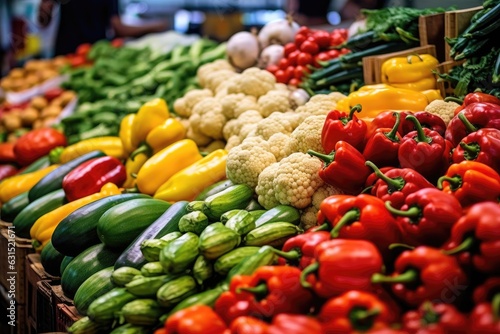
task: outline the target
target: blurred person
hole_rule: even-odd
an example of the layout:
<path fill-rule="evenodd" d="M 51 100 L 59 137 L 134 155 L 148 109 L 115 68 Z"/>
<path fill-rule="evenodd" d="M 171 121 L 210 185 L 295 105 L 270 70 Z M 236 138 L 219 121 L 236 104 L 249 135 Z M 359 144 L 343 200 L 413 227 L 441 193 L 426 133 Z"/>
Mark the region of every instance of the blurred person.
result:
<path fill-rule="evenodd" d="M 13 58 L 13 47 L 12 42 L 13 38 L 12 34 L 13 14 L 12 10 L 13 0 L 2 0 L 0 3 L 0 76 L 6 75 L 12 64 Z"/>
<path fill-rule="evenodd" d="M 385 7 L 387 0 L 347 0 L 340 10 L 340 15 L 343 20 L 355 20 L 359 18 L 361 9 L 379 9 Z"/>
<path fill-rule="evenodd" d="M 152 32 L 160 32 L 166 30 L 168 26 L 166 22 L 141 25 L 142 26 L 130 26 L 123 23 L 119 15 L 118 0 L 41 0 L 38 12 L 38 22 L 41 27 L 47 27 L 53 18 L 54 6 L 59 5 L 59 23 L 56 36 L 54 55 L 61 55 L 73 53 L 80 44 L 87 43 L 93 43 L 99 40 L 108 38 L 110 33 L 114 33 L 114 37 L 139 37 Z"/>
<path fill-rule="evenodd" d="M 290 0 L 287 3 L 287 12 L 293 15 L 294 19 L 298 24 L 308 26 L 321 25 L 328 24 L 327 14 L 332 0 Z"/>

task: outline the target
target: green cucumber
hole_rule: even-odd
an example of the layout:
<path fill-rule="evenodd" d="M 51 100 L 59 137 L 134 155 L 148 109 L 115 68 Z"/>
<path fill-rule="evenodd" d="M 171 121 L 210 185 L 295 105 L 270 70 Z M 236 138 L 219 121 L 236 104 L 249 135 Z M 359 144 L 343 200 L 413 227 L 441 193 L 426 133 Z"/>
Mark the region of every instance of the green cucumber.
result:
<path fill-rule="evenodd" d="M 231 186 L 220 192 L 206 198 L 204 202 L 203 211 L 208 217 L 214 221 L 219 221 L 222 214 L 233 209 L 244 209 L 250 202 L 254 193 L 253 189 L 247 185 L 243 184 Z"/>
<path fill-rule="evenodd" d="M 27 191 L 13 197 L 2 205 L 0 209 L 0 219 L 5 222 L 13 222 L 15 219 L 24 208 L 29 205 L 30 202 L 28 196 L 28 191 Z M 29 238 L 29 234 L 25 237 Z M 16 234 L 18 234 L 17 231 L 16 229 Z"/>
<path fill-rule="evenodd" d="M 88 308 L 87 313 L 88 317 L 93 321 L 99 324 L 112 324 L 114 320 L 116 315 L 121 309 L 125 305 L 130 302 L 138 298 L 129 292 L 125 288 L 117 287 L 99 297 L 90 304 Z"/>
<path fill-rule="evenodd" d="M 22 210 L 13 221 L 13 223 L 16 228 L 16 234 L 21 237 L 30 238 L 30 230 L 38 218 L 62 206 L 67 203 L 67 200 L 63 189 L 57 189 L 33 201 Z"/>
<path fill-rule="evenodd" d="M 39 158 L 33 162 L 25 168 L 20 172 L 17 174 L 26 174 L 37 171 L 41 169 L 45 168 L 51 165 L 51 163 L 49 155 L 45 155 L 45 156 Z"/>
<path fill-rule="evenodd" d="M 61 273 L 60 271 L 62 262 L 65 256 L 56 250 L 53 246 L 51 241 L 49 241 L 42 250 L 40 255 L 41 259 L 41 263 L 44 269 L 48 274 L 56 277 L 60 277 Z"/>
<path fill-rule="evenodd" d="M 256 227 L 259 227 L 265 224 L 276 222 L 286 222 L 295 224 L 299 224 L 300 220 L 300 212 L 295 208 L 291 206 L 285 205 L 278 205 L 262 214 L 255 222 Z"/>
<path fill-rule="evenodd" d="M 90 304 L 96 299 L 100 296 L 112 290 L 115 286 L 111 280 L 111 276 L 113 272 L 113 268 L 114 267 L 110 266 L 99 271 L 90 276 L 87 280 L 85 280 L 82 284 L 77 290 L 74 297 L 73 302 L 76 308 L 80 314 L 85 315 Z"/>
<path fill-rule="evenodd" d="M 151 198 L 148 195 L 136 193 L 128 193 L 126 194 L 120 194 L 106 197 L 90 203 L 74 211 L 62 220 L 57 226 L 53 233 L 52 238 L 53 245 L 57 250 L 65 255 L 71 256 L 75 256 L 91 246 L 100 243 L 97 233 L 97 224 L 101 216 L 109 209 L 121 203 L 138 198 Z"/>
<path fill-rule="evenodd" d="M 116 205 L 104 212 L 99 219 L 97 225 L 97 234 L 102 243 L 108 247 L 123 251 L 128 246 L 143 232 L 159 218 L 170 206 L 169 202 L 151 198 L 137 198 Z"/>
<path fill-rule="evenodd" d="M 206 188 L 199 194 L 197 196 L 195 199 L 197 201 L 203 201 L 208 197 L 224 190 L 231 186 L 235 185 L 234 184 L 231 180 L 227 179 L 228 180 L 223 180 L 216 183 Z"/>
<path fill-rule="evenodd" d="M 114 264 L 120 253 L 107 248 L 102 244 L 98 244 L 88 248 L 88 249 L 76 256 L 67 266 L 61 276 L 61 284 L 64 294 L 69 298 L 73 298 L 79 287 L 92 275 L 97 272 Z"/>

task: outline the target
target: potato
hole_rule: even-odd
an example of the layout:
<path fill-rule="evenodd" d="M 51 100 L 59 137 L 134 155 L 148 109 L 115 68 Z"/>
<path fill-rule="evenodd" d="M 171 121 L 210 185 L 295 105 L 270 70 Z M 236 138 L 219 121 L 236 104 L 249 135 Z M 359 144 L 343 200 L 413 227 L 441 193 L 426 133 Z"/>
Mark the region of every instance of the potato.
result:
<path fill-rule="evenodd" d="M 7 91 L 11 90 L 12 82 L 12 78 L 8 77 L 6 77 L 1 80 L 0 81 L 0 88 L 1 88 L 6 91 Z"/>
<path fill-rule="evenodd" d="M 12 111 L 5 115 L 2 121 L 7 131 L 12 132 L 20 128 L 22 125 L 21 119 L 18 113 L 14 113 Z"/>
<path fill-rule="evenodd" d="M 48 106 L 42 110 L 40 115 L 42 118 L 53 117 L 57 117 L 61 113 L 62 109 L 60 106 L 54 105 L 50 105 Z"/>
<path fill-rule="evenodd" d="M 32 127 L 33 129 L 37 129 L 43 127 L 43 120 L 40 118 L 39 118 L 33 122 Z"/>
<path fill-rule="evenodd" d="M 48 118 L 44 118 L 42 122 L 42 127 L 49 127 L 51 126 L 57 122 L 57 117 L 46 117 Z"/>
<path fill-rule="evenodd" d="M 48 106 L 48 102 L 46 98 L 42 96 L 35 96 L 31 101 L 30 106 L 38 110 L 40 110 Z"/>
<path fill-rule="evenodd" d="M 24 79 L 22 78 L 12 78 L 10 84 L 10 89 L 8 90 L 16 91 L 20 91 L 24 84 Z"/>
<path fill-rule="evenodd" d="M 9 77 L 14 78 L 23 78 L 25 75 L 25 70 L 21 68 L 15 68 L 11 70 L 9 74 Z"/>
<path fill-rule="evenodd" d="M 40 80 L 40 78 L 35 74 L 31 74 L 27 75 L 25 79 L 24 78 L 25 83 L 31 87 L 35 86 L 35 85 L 39 84 Z"/>
<path fill-rule="evenodd" d="M 21 121 L 23 126 L 30 126 L 34 123 L 33 122 L 39 118 L 39 111 L 36 109 L 32 107 L 27 107 L 29 108 L 24 109 L 20 114 Z"/>
<path fill-rule="evenodd" d="M 64 108 L 64 102 L 60 95 L 59 96 L 54 98 L 50 101 L 49 106 L 51 105 L 59 107 Z"/>
<path fill-rule="evenodd" d="M 58 56 L 53 59 L 53 65 L 58 68 L 59 68 L 67 64 L 68 62 L 68 61 L 65 56 Z"/>
<path fill-rule="evenodd" d="M 76 97 L 76 95 L 74 91 L 64 91 L 61 95 L 60 97 L 62 101 L 62 105 L 65 106 L 70 102 Z"/>
<path fill-rule="evenodd" d="M 55 70 L 51 69 L 44 69 L 40 71 L 40 75 L 43 81 L 56 77 L 59 75 L 59 72 Z"/>

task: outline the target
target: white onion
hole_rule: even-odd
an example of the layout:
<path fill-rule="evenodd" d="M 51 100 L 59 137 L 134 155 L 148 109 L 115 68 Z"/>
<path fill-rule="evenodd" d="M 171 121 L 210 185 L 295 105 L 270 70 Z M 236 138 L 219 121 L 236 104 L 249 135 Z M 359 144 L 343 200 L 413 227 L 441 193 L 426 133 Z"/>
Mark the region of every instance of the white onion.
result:
<path fill-rule="evenodd" d="M 226 54 L 230 63 L 235 67 L 241 70 L 244 70 L 253 66 L 256 65 L 259 58 L 260 49 L 259 47 L 259 43 L 256 36 L 249 32 L 243 31 L 235 34 L 231 36 L 227 43 L 226 50 Z"/>
<path fill-rule="evenodd" d="M 259 59 L 259 67 L 263 69 L 270 65 L 277 65 L 280 60 L 284 57 L 284 46 L 276 44 L 272 45 L 270 45 L 263 49 L 261 52 Z"/>
<path fill-rule="evenodd" d="M 293 41 L 296 33 L 300 27 L 300 26 L 289 17 L 288 18 L 272 21 L 264 25 L 259 32 L 258 37 L 259 42 L 262 48 L 264 48 L 272 44 L 286 45 L 285 44 Z"/>
<path fill-rule="evenodd" d="M 364 19 L 354 21 L 349 27 L 348 30 L 348 38 L 352 37 L 353 36 L 366 30 L 366 20 Z"/>
<path fill-rule="evenodd" d="M 310 98 L 309 94 L 303 89 L 301 88 L 297 88 L 290 93 L 290 100 L 297 106 L 305 105 Z"/>

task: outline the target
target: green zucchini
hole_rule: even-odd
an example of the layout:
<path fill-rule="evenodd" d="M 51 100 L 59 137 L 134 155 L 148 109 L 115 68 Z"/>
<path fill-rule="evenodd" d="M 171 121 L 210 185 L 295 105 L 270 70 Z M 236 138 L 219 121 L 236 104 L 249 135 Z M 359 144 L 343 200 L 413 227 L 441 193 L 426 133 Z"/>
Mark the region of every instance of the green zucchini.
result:
<path fill-rule="evenodd" d="M 215 261 L 214 266 L 214 271 L 221 275 L 226 275 L 230 270 L 241 262 L 248 257 L 258 252 L 261 247 L 253 246 L 244 246 L 232 250 L 229 252 L 221 256 Z"/>
<path fill-rule="evenodd" d="M 269 245 L 275 247 L 281 247 L 287 239 L 298 234 L 303 233 L 303 230 L 299 227 L 291 223 L 285 222 L 271 222 L 256 228 L 251 231 L 245 236 L 244 243 L 247 246 L 262 246 Z"/>
<path fill-rule="evenodd" d="M 178 277 L 174 275 L 161 275 L 159 276 L 145 277 L 141 277 L 135 278 L 124 286 L 127 290 L 127 291 L 138 297 L 154 297 L 161 286 L 170 281 Z"/>
<path fill-rule="evenodd" d="M 228 211 L 235 209 L 244 209 L 250 202 L 254 193 L 253 189 L 247 185 L 243 184 L 239 184 L 231 186 L 220 192 L 206 198 L 204 202 L 203 211 L 208 217 L 214 221 L 219 221 L 221 215 Z"/>
<path fill-rule="evenodd" d="M 295 224 L 299 224 L 300 220 L 300 214 L 299 210 L 291 206 L 285 205 L 278 205 L 262 214 L 259 218 L 256 219 L 255 224 L 257 228 L 265 224 L 275 222 L 286 222 Z"/>
<path fill-rule="evenodd" d="M 26 174 L 37 171 L 41 169 L 45 168 L 51 165 L 51 163 L 49 155 L 45 155 L 45 156 L 39 158 L 33 162 L 25 168 L 20 172 L 17 174 Z"/>
<path fill-rule="evenodd" d="M 120 313 L 123 317 L 126 322 L 133 325 L 144 326 L 151 326 L 155 325 L 159 323 L 159 319 L 162 314 L 160 306 L 156 300 L 152 299 L 137 299 L 128 303 L 123 306 Z"/>
<path fill-rule="evenodd" d="M 114 267 L 110 266 L 99 271 L 90 276 L 87 280 L 85 280 L 82 284 L 77 290 L 74 297 L 73 302 L 76 308 L 80 314 L 85 315 L 90 304 L 96 299 L 100 296 L 106 293 L 115 287 L 115 286 L 111 280 L 111 276 L 113 272 L 113 268 Z"/>
<path fill-rule="evenodd" d="M 49 241 L 42 250 L 40 255 L 41 259 L 41 263 L 44 269 L 48 274 L 56 277 L 60 277 L 61 273 L 60 271 L 62 262 L 65 256 L 56 250 L 53 246 L 51 241 Z"/>
<path fill-rule="evenodd" d="M 65 255 L 71 256 L 75 256 L 91 246 L 100 243 L 97 233 L 97 223 L 100 217 L 109 209 L 121 203 L 138 198 L 151 198 L 147 195 L 138 193 L 128 193 L 126 194 L 120 194 L 106 197 L 90 203 L 74 211 L 62 220 L 57 226 L 53 233 L 52 238 L 53 245 L 57 250 Z"/>
<path fill-rule="evenodd" d="M 495 65 L 493 70 L 492 81 L 493 83 L 497 83 L 500 82 L 500 53 L 499 53 L 495 62 Z"/>
<path fill-rule="evenodd" d="M 24 208 L 29 205 L 30 202 L 28 196 L 28 191 L 27 191 L 13 197 L 2 205 L 0 209 L 0 219 L 5 222 L 13 222 L 15 219 Z M 29 232 L 28 235 L 24 237 L 29 238 Z M 20 236 L 17 231 L 16 229 L 16 234 Z"/>
<path fill-rule="evenodd" d="M 97 223 L 97 234 L 102 243 L 108 247 L 123 251 L 135 239 L 145 230 L 157 220 L 171 206 L 168 202 L 161 200 L 150 198 L 137 198 L 119 204 L 109 209 L 102 214 Z"/>
<path fill-rule="evenodd" d="M 121 267 L 119 268 L 114 270 L 111 276 L 111 280 L 115 285 L 119 286 L 123 286 L 123 287 L 134 279 L 137 275 L 141 275 L 141 273 L 138 269 L 130 267 Z"/>
<path fill-rule="evenodd" d="M 197 196 L 195 199 L 197 201 L 203 201 L 208 197 L 224 190 L 231 186 L 235 185 L 234 184 L 231 180 L 227 179 L 228 180 L 223 180 L 216 183 L 206 188 L 199 194 Z"/>
<path fill-rule="evenodd" d="M 156 262 L 149 262 L 143 265 L 139 272 L 145 277 L 150 277 L 164 275 L 165 273 L 163 269 L 163 267 L 159 261 L 154 261 Z"/>
<path fill-rule="evenodd" d="M 120 287 L 117 287 L 99 297 L 90 304 L 88 308 L 87 313 L 88 317 L 93 321 L 100 324 L 111 324 L 115 318 L 115 314 L 120 311 L 123 306 L 129 302 L 130 302 L 138 298 L 136 296 L 129 292 L 124 288 Z"/>
<path fill-rule="evenodd" d="M 373 46 L 373 47 L 356 52 L 354 52 L 343 55 L 339 58 L 342 63 L 356 63 L 360 61 L 365 57 L 401 51 L 409 48 L 409 44 L 398 42 L 390 42 L 379 45 Z"/>
<path fill-rule="evenodd" d="M 186 207 L 188 203 L 187 201 L 180 201 L 173 204 L 152 224 L 141 233 L 123 252 L 115 263 L 115 268 L 126 266 L 132 267 L 138 269 L 147 262 L 141 250 L 141 245 L 144 240 L 161 238 L 172 232 L 179 232 L 178 226 L 180 218 L 187 213 Z"/>
<path fill-rule="evenodd" d="M 157 292 L 156 297 L 157 301 L 161 306 L 169 308 L 174 306 L 180 302 L 184 299 L 196 293 L 198 289 L 197 283 L 193 277 L 189 275 L 184 275 L 168 282 L 161 286 Z"/>
<path fill-rule="evenodd" d="M 72 170 L 84 162 L 94 158 L 106 156 L 104 152 L 96 150 L 83 155 L 76 158 L 61 165 L 46 175 L 31 188 L 28 195 L 30 202 L 31 202 L 51 192 L 62 188 L 62 183 L 65 176 Z"/>
<path fill-rule="evenodd" d="M 36 220 L 47 213 L 56 209 L 67 203 L 67 200 L 63 189 L 58 189 L 35 200 L 26 206 L 14 219 L 13 224 L 16 228 L 16 234 L 21 237 L 30 238 L 30 231 Z"/>
<path fill-rule="evenodd" d="M 487 12 L 468 26 L 466 30 L 463 32 L 466 34 L 471 33 L 482 30 L 489 26 L 490 25 L 495 25 L 495 23 L 497 23 L 500 18 L 500 3 L 498 3 Z"/>
<path fill-rule="evenodd" d="M 74 258 L 75 257 L 65 256 L 61 262 L 60 269 L 59 268 L 60 276 L 62 276 L 62 275 L 69 264 Z"/>
<path fill-rule="evenodd" d="M 251 211 L 255 211 L 264 209 L 256 199 L 252 199 L 249 203 L 245 209 L 245 210 L 250 212 Z"/>
<path fill-rule="evenodd" d="M 76 292 L 86 279 L 95 273 L 114 264 L 120 253 L 106 247 L 102 244 L 98 244 L 88 248 L 88 249 L 76 256 L 67 266 L 61 276 L 61 285 L 64 293 L 68 298 L 73 298 Z"/>
<path fill-rule="evenodd" d="M 68 333 L 73 334 L 91 334 L 104 333 L 109 332 L 111 326 L 100 324 L 98 324 L 90 319 L 88 316 L 84 316 L 72 324 L 68 329 Z"/>
<path fill-rule="evenodd" d="M 150 328 L 142 326 L 135 325 L 129 324 L 131 323 L 127 323 L 125 324 L 117 327 L 112 330 L 109 334 L 147 334 L 151 332 Z"/>

